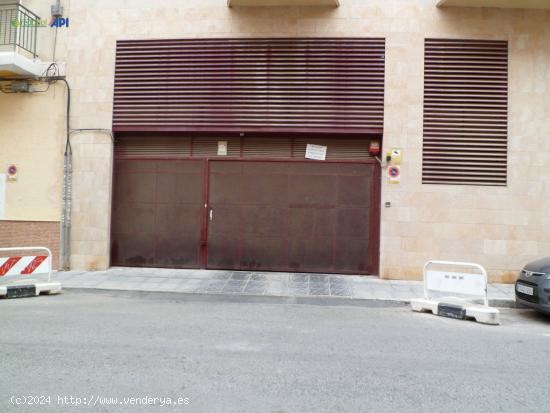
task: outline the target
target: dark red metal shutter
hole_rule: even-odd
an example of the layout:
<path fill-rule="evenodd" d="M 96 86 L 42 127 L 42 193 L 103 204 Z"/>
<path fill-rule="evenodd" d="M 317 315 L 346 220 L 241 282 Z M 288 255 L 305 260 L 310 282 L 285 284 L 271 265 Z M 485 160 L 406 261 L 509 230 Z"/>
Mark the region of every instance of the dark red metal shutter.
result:
<path fill-rule="evenodd" d="M 305 156 L 307 144 L 313 144 L 325 146 L 327 147 L 326 160 L 361 160 L 374 159 L 369 152 L 369 147 L 370 141 L 363 139 L 311 139 L 301 138 L 294 140 L 293 149 L 293 158 L 304 158 Z"/>
<path fill-rule="evenodd" d="M 192 140 L 192 157 L 209 157 L 218 156 L 218 145 L 220 141 L 226 142 L 227 148 L 227 155 L 222 155 L 225 156 L 236 157 L 240 156 L 240 139 L 233 137 L 228 138 L 220 137 L 194 137 Z"/>
<path fill-rule="evenodd" d="M 246 158 L 262 157 L 267 158 L 292 158 L 292 143 L 293 139 L 289 138 L 278 138 L 280 137 L 270 138 L 263 137 L 261 138 L 256 138 L 247 137 L 242 139 L 242 156 Z"/>
<path fill-rule="evenodd" d="M 383 128 L 385 40 L 380 38 L 267 38 L 263 39 L 200 39 L 117 41 L 113 129 L 118 132 L 127 131 L 239 132 L 296 132 L 380 134 Z"/>
<path fill-rule="evenodd" d="M 267 137 L 246 137 L 242 138 L 234 137 L 171 137 L 151 135 L 147 136 L 131 137 L 129 136 L 118 138 L 115 147 L 115 156 L 120 159 L 129 158 L 183 158 L 187 157 L 206 158 L 218 157 L 218 142 L 223 141 L 227 143 L 227 155 L 219 157 L 246 158 L 262 158 L 305 159 L 306 145 L 313 144 L 327 146 L 327 160 L 375 160 L 369 153 L 369 140 L 358 138 L 301 138 Z"/>
<path fill-rule="evenodd" d="M 508 45 L 506 41 L 464 40 L 446 39 L 425 39 L 424 125 L 423 156 L 423 167 L 422 182 L 427 184 L 498 185 L 507 185 L 507 120 L 508 98 Z"/>
<path fill-rule="evenodd" d="M 167 137 L 151 135 L 152 136 L 129 137 L 117 138 L 114 148 L 114 153 L 117 158 L 134 157 L 190 157 L 192 153 L 192 139 L 180 139 L 172 137 Z"/>

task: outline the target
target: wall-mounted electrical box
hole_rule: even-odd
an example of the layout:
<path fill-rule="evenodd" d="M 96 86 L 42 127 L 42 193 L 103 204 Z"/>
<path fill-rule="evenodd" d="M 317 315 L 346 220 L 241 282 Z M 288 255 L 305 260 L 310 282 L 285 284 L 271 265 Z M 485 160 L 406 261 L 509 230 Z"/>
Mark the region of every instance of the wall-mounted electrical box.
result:
<path fill-rule="evenodd" d="M 63 16 L 63 6 L 61 5 L 59 0 L 55 3 L 56 4 L 51 5 L 51 13 L 52 17 L 57 18 Z"/>
<path fill-rule="evenodd" d="M 392 148 L 392 149 L 390 153 L 390 161 L 392 165 L 400 165 L 402 161 L 402 152 L 401 148 Z"/>
<path fill-rule="evenodd" d="M 15 81 L 11 82 L 10 87 L 10 91 L 13 93 L 28 93 L 30 89 L 28 80 L 17 80 L 19 81 Z"/>

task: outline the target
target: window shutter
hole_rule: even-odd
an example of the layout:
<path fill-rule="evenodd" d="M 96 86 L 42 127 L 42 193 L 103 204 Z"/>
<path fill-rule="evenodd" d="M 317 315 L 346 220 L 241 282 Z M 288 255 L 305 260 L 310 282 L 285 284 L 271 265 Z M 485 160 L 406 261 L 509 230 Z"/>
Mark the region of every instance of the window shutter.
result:
<path fill-rule="evenodd" d="M 422 180 L 423 184 L 444 184 L 505 186 L 507 182 L 507 123 L 508 89 L 508 45 L 506 41 L 464 40 L 448 39 L 425 39 L 424 109 L 423 160 Z"/>

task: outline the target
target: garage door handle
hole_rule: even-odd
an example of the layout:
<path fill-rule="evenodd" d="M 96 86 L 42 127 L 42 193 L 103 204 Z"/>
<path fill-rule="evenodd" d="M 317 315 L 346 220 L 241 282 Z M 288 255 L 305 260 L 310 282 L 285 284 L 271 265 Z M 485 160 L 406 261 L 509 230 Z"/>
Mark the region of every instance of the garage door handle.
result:
<path fill-rule="evenodd" d="M 209 220 L 212 221 L 213 217 L 213 210 L 214 209 L 210 208 L 209 213 Z"/>

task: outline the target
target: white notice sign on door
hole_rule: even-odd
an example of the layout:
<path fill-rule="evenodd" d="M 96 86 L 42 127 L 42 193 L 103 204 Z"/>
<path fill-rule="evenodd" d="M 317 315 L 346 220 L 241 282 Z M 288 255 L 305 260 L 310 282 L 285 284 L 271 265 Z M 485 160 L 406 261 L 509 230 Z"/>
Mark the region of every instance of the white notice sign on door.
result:
<path fill-rule="evenodd" d="M 307 144 L 306 149 L 305 158 L 309 159 L 320 160 L 326 160 L 327 146 L 318 145 L 312 144 Z"/>
<path fill-rule="evenodd" d="M 218 150 L 217 152 L 218 156 L 227 156 L 228 142 L 226 141 L 218 141 Z"/>

